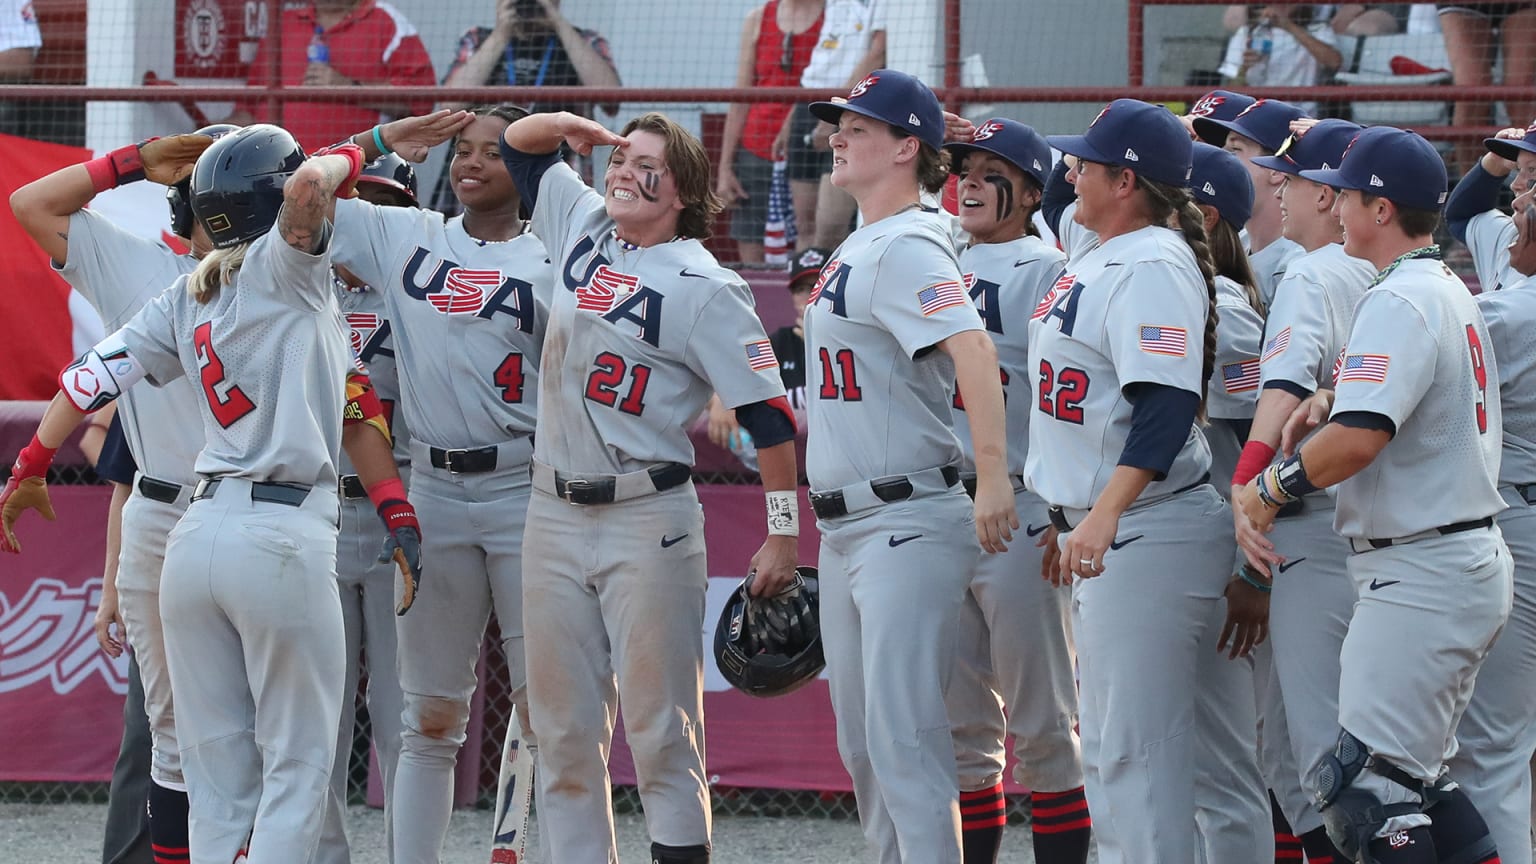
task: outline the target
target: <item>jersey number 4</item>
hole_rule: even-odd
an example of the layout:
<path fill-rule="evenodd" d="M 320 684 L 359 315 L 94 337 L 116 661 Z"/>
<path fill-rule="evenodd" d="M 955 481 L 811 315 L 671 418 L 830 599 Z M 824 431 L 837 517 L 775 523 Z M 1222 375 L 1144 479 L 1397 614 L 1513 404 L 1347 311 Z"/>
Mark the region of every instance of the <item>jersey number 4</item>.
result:
<path fill-rule="evenodd" d="M 1048 361 L 1042 360 L 1040 364 L 1038 409 L 1043 413 L 1065 422 L 1082 425 L 1085 419 L 1081 403 L 1086 396 L 1089 384 L 1089 376 L 1084 370 L 1065 366 L 1057 372 Z"/>
<path fill-rule="evenodd" d="M 224 429 L 254 410 L 255 406 L 239 387 L 225 380 L 224 365 L 211 344 L 211 322 L 205 322 L 194 330 L 194 347 L 201 366 L 200 374 L 202 387 L 214 417 Z"/>
<path fill-rule="evenodd" d="M 587 399 L 609 407 L 616 407 L 622 412 L 637 416 L 643 414 L 645 394 L 652 368 L 640 363 L 628 366 L 623 358 L 610 352 L 602 352 L 595 358 L 595 367 L 588 380 L 585 393 Z M 627 370 L 631 379 L 627 394 L 621 400 L 618 390 L 624 379 Z"/>

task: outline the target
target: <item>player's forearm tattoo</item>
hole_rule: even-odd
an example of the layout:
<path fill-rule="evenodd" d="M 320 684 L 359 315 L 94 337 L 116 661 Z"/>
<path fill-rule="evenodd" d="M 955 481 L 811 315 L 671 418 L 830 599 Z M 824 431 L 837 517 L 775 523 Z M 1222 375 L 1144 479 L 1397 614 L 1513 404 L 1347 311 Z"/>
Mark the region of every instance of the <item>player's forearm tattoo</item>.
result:
<path fill-rule="evenodd" d="M 315 251 L 322 237 L 328 205 L 338 186 L 347 178 L 348 166 L 344 159 L 326 157 L 315 161 L 313 167 L 319 170 L 319 177 L 306 171 L 296 175 L 285 191 L 285 201 L 280 213 L 278 228 L 281 236 L 291 247 L 307 253 Z"/>

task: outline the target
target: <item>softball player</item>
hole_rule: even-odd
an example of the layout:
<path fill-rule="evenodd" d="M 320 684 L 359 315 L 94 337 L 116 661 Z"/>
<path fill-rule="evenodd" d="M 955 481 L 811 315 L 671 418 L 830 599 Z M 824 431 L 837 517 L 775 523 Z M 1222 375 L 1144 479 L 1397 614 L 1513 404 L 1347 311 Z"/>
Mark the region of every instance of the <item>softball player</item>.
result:
<path fill-rule="evenodd" d="M 962 606 L 955 670 L 945 694 L 955 745 L 959 777 L 963 860 L 968 864 L 996 861 L 1006 817 L 1002 783 L 1005 733 L 1013 736 L 1018 762 L 1014 778 L 1031 791 L 1034 859 L 1043 864 L 1084 864 L 1089 848 L 1090 822 L 1082 786 L 1082 766 L 1075 726 L 1077 712 L 1073 654 L 1068 627 L 1068 590 L 1019 575 L 1038 571 L 1043 551 L 1032 542 L 1017 542 L 1005 552 L 980 558 Z M 1004 389 L 1016 393 L 1007 403 L 1008 469 L 1017 508 L 1031 538 L 1049 525 L 1043 501 L 1023 487 L 1022 475 L 1032 401 L 1026 396 L 1032 378 L 1027 367 L 1027 317 L 1062 274 L 1066 256 L 1041 240 L 1033 224 L 1050 159 L 1050 148 L 1032 128 L 1007 118 L 981 122 L 970 143 L 945 145 L 958 181 L 959 223 L 972 239 L 959 258 L 967 291 L 996 347 Z M 964 456 L 962 480 L 973 491 L 976 483 L 969 419 L 962 399 L 954 400 L 953 424 Z"/>
<path fill-rule="evenodd" d="M 118 329 L 177 278 L 191 272 L 211 246 L 207 235 L 191 216 L 188 178 L 198 154 L 234 126 L 213 126 L 192 135 L 174 136 L 122 147 L 102 157 L 53 172 L 16 190 L 10 206 L 22 226 L 53 262 L 61 276 L 94 307 L 109 330 Z M 199 395 L 191 379 L 179 379 L 159 388 L 139 388 L 118 402 L 123 431 L 139 467 L 133 493 L 123 507 L 120 554 L 116 585 L 121 615 L 140 670 L 152 742 L 150 804 L 152 843 L 171 856 L 187 848 L 187 803 L 160 612 L 160 584 L 167 535 L 184 513 L 197 479 L 193 461 L 204 443 L 195 408 Z M 101 191 L 145 179 L 168 185 L 172 233 L 189 242 L 193 254 L 180 256 L 166 245 L 127 232 L 86 206 Z"/>
<path fill-rule="evenodd" d="M 1194 424 L 1213 365 L 1216 338 L 1215 289 L 1200 217 L 1184 189 L 1191 168 L 1191 141 L 1178 119 L 1160 107 L 1122 98 L 1109 105 L 1082 136 L 1053 136 L 1051 145 L 1076 158 L 1076 220 L 1099 235 L 1100 246 L 1076 260 L 1032 315 L 1029 362 L 1037 383 L 1025 477 L 1031 488 L 1051 504 L 1051 543 L 1060 540 L 1060 554 L 1046 563 L 1058 582 L 1080 577 L 1073 585 L 1073 632 L 1079 652 L 1081 728 L 1087 791 L 1101 860 L 1196 861 L 1197 704 L 1217 681 L 1202 681 L 1196 670 L 1215 647 L 1234 547 L 1215 520 L 1225 516 L 1226 504 L 1208 483 L 1209 449 Z M 1235 704 L 1237 694 L 1215 694 L 1216 703 Z M 1164 227 L 1177 215 L 1184 237 Z"/>
<path fill-rule="evenodd" d="M 1282 174 L 1278 200 L 1285 234 L 1305 251 L 1291 262 L 1280 282 L 1268 317 L 1266 349 L 1257 365 L 1258 410 L 1242 457 L 1230 478 L 1234 493 L 1273 459 L 1283 422 L 1299 402 L 1332 383 L 1332 369 L 1347 336 L 1354 307 L 1376 271 L 1368 262 L 1346 255 L 1339 244 L 1343 236 L 1332 210 L 1335 196 L 1331 188 L 1300 177 L 1298 172 L 1335 166 L 1361 127 L 1343 120 L 1323 120 L 1283 148 L 1280 156 L 1255 158 L 1255 164 Z M 1278 743 L 1288 751 L 1271 763 L 1288 774 L 1272 782 L 1299 790 L 1302 777 L 1312 774 L 1337 735 L 1338 655 L 1354 600 L 1354 589 L 1344 569 L 1348 546 L 1332 531 L 1333 498 L 1320 491 L 1281 515 L 1270 543 L 1252 529 L 1242 512 L 1234 514 L 1237 536 L 1247 553 L 1253 579 L 1275 586 L 1270 603 L 1270 628 L 1274 673 L 1272 698 L 1280 702 L 1287 739 Z M 1326 861 L 1333 849 L 1316 808 L 1306 798 L 1277 793 L 1286 818 L 1309 856 Z M 1276 544 L 1286 560 L 1271 560 Z"/>
<path fill-rule="evenodd" d="M 83 413 L 100 407 L 146 376 L 157 385 L 195 374 L 201 383 L 199 406 L 207 442 L 196 458 L 199 480 L 191 504 L 167 541 L 161 608 L 177 624 L 164 632 L 191 808 L 191 859 L 196 862 L 307 860 L 315 849 L 323 819 L 343 679 L 341 618 L 334 572 L 337 511 L 335 460 L 341 442 L 347 371 L 351 365 L 331 285 L 326 214 L 332 195 L 356 177 L 362 162 L 355 150 L 306 160 L 290 134 L 262 124 L 228 134 L 210 146 L 191 174 L 192 207 L 215 250 L 61 375 L 61 388 L 3 492 L 6 534 L 21 510 L 48 506 L 43 476 L 57 446 Z M 402 496 L 378 502 L 394 543 L 414 548 L 415 516 Z"/>
<path fill-rule="evenodd" d="M 1528 190 L 1515 200 L 1517 238 L 1509 248 L 1512 270 L 1522 279 L 1501 292 L 1483 292 L 1477 300 L 1489 333 L 1491 350 L 1498 361 L 1504 442 L 1499 471 L 1499 492 L 1508 507 L 1496 517 L 1514 561 L 1514 598 L 1510 618 L 1478 672 L 1477 685 L 1456 732 L 1459 750 L 1449 762 L 1449 770 L 1485 817 L 1504 864 L 1530 864 L 1530 759 L 1536 748 L 1536 690 L 1528 685 L 1536 676 L 1536 512 L 1531 505 L 1536 499 L 1536 344 L 1529 338 L 1536 321 L 1536 235 L 1535 193 Z"/>
<path fill-rule="evenodd" d="M 464 214 L 448 219 L 435 212 L 338 200 L 334 259 L 381 294 L 395 343 L 402 412 L 411 419 L 411 498 L 418 506 L 424 537 L 423 555 L 433 561 L 434 584 L 411 614 L 397 621 L 398 665 L 404 704 L 402 741 L 393 811 L 411 816 L 393 823 L 395 861 L 399 864 L 436 864 L 451 816 L 454 762 L 465 739 L 478 657 L 491 610 L 496 612 L 519 723 L 527 718 L 522 620 L 522 528 L 527 505 L 540 362 L 553 278 L 544 246 L 519 219 L 519 195 L 499 156 L 499 140 L 507 125 L 527 112 L 498 106 L 473 112 L 436 112 L 429 121 L 457 131 L 449 173 Z M 370 133 L 353 136 L 370 157 L 381 151 Z M 383 144 L 393 140 L 391 126 L 381 127 Z"/>
<path fill-rule="evenodd" d="M 1273 194 L 1280 180 L 1271 170 L 1257 165 L 1252 161 L 1255 157 L 1273 155 L 1290 135 L 1289 124 L 1305 114 L 1300 108 L 1277 100 L 1259 99 L 1229 121 L 1206 116 L 1192 121 L 1197 133 L 1212 143 L 1225 132 L 1224 148 L 1241 158 L 1248 165 L 1256 192 L 1253 213 L 1245 227 L 1250 261 L 1262 299 L 1266 307 L 1272 302 L 1278 281 L 1290 259 L 1300 253 L 1300 247 L 1283 236 L 1279 210 Z"/>
<path fill-rule="evenodd" d="M 1341 650 L 1338 693 L 1340 733 L 1335 746 L 1305 782 L 1317 797 L 1330 840 L 1350 858 L 1367 862 L 1498 861 L 1497 853 L 1479 812 L 1443 768 L 1456 749 L 1455 729 L 1467 704 L 1478 669 L 1509 614 L 1512 561 L 1492 517 L 1506 507 L 1495 486 L 1502 432 L 1497 367 L 1486 328 L 1469 292 L 1441 261 L 1431 238 L 1444 198 L 1445 166 L 1433 147 L 1414 133 L 1378 126 L 1358 134 L 1337 168 L 1303 171 L 1300 177 L 1340 189 L 1334 211 L 1343 227 L 1345 252 L 1381 269 L 1359 305 L 1335 377 L 1336 391 L 1321 391 L 1298 407 L 1281 438 L 1290 453 L 1300 433 L 1332 413 L 1330 422 L 1282 463 L 1268 466 L 1239 492 L 1242 508 L 1258 530 L 1269 530 L 1279 506 L 1339 483 L 1334 527 L 1352 546 L 1347 565 L 1357 596 Z"/>
<path fill-rule="evenodd" d="M 1526 278 L 1511 266 L 1509 247 L 1518 239 L 1514 219 L 1497 208 L 1497 198 L 1506 179 L 1513 173 L 1510 186 L 1518 197 L 1536 180 L 1536 122 L 1526 129 L 1504 129 L 1484 142 L 1488 150 L 1451 192 L 1445 207 L 1445 218 L 1453 236 L 1465 244 L 1472 255 L 1476 274 L 1484 292 L 1493 292 Z"/>
<path fill-rule="evenodd" d="M 402 702 L 396 656 L 395 565 L 378 558 L 388 536 L 345 449 L 338 464 L 341 511 L 337 563 L 347 659 L 335 763 L 332 770 L 330 804 L 315 861 L 345 864 L 351 857 L 345 828 L 360 662 L 366 648 L 368 716 L 384 794 L 386 848 L 393 850 L 393 790 L 401 744 Z M 392 455 L 402 481 L 409 479 L 410 439 L 403 412 L 397 408 L 400 390 L 389 312 L 382 293 L 337 264 L 337 299 L 354 353 L 367 367 L 372 388 L 385 409 L 385 420 L 391 433 Z M 360 199 L 379 206 L 416 207 L 416 175 L 408 162 L 390 153 L 366 164 L 355 185 Z"/>
<path fill-rule="evenodd" d="M 532 730 L 539 740 L 539 824 L 552 861 L 616 862 L 607 759 L 615 711 L 621 704 L 656 864 L 704 864 L 709 861 L 711 816 L 703 753 L 701 641 L 707 578 L 703 516 L 691 479 L 692 450 L 685 429 L 714 392 L 754 439 L 768 502 L 769 538 L 752 560 L 754 594 L 774 594 L 793 577 L 797 528 L 794 422 L 769 341 L 753 310 L 750 289 L 737 275 L 720 267 L 699 241 L 720 205 L 712 194 L 707 156 L 698 140 L 661 114 L 642 114 L 616 135 L 593 121 L 565 113 L 528 116 L 506 129 L 502 154 L 532 212 L 534 229 L 552 252 L 563 288 L 554 296 L 541 371 L 541 412 L 525 541 L 525 612 Z M 562 140 L 585 156 L 596 145 L 615 145 L 600 197 L 558 158 Z"/>
<path fill-rule="evenodd" d="M 841 758 L 852 777 L 865 836 L 883 861 L 959 862 L 962 856 L 956 766 L 943 692 L 954 664 L 960 615 L 981 549 L 1002 553 L 1018 524 L 1008 467 L 997 352 L 966 292 L 945 220 L 920 209 L 919 190 L 941 188 L 948 174 L 941 152 L 945 126 L 940 105 L 926 85 L 900 72 L 882 68 L 854 86 L 847 101 L 814 103 L 811 111 L 834 126 L 832 182 L 855 198 L 864 224 L 844 241 L 823 269 L 805 318 L 807 367 L 822 381 L 808 409 L 807 473 L 822 539 L 820 615 Z M 971 429 L 977 482 L 974 507 L 957 483 L 964 453 L 952 430 L 951 383 L 956 381 Z"/>

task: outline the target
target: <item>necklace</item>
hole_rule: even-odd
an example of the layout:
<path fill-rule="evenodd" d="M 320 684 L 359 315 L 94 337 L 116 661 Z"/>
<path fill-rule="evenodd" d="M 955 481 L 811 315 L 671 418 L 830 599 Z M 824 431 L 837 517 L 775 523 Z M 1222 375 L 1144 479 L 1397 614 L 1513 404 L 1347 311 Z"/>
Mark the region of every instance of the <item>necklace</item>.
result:
<path fill-rule="evenodd" d="M 1430 258 L 1439 260 L 1442 256 L 1441 250 L 1438 245 L 1433 244 L 1412 250 L 1399 256 L 1378 274 L 1369 285 L 1367 289 L 1375 287 L 1383 281 L 1403 262 L 1410 260 Z"/>
<path fill-rule="evenodd" d="M 610 230 L 611 236 L 615 243 L 625 252 L 631 252 L 644 248 L 620 237 L 616 227 Z M 675 236 L 666 242 L 675 242 L 683 239 L 681 235 L 673 235 Z"/>

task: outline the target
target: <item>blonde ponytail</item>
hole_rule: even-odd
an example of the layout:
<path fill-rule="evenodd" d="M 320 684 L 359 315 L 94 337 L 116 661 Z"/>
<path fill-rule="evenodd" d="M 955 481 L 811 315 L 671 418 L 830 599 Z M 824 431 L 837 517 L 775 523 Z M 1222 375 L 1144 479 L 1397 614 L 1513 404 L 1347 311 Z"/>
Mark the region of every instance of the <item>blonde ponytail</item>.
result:
<path fill-rule="evenodd" d="M 214 250 L 200 260 L 197 266 L 188 279 L 187 288 L 190 295 L 200 304 L 206 304 L 212 300 L 221 286 L 232 283 L 236 274 L 243 264 L 250 243 L 242 243 L 234 247 Z"/>

